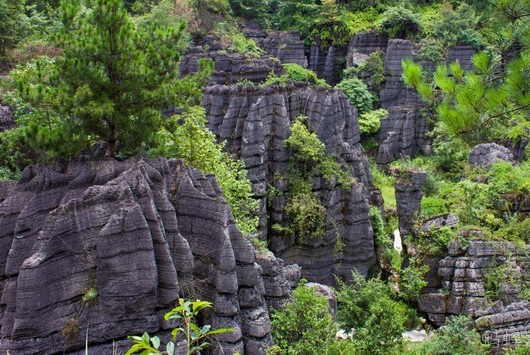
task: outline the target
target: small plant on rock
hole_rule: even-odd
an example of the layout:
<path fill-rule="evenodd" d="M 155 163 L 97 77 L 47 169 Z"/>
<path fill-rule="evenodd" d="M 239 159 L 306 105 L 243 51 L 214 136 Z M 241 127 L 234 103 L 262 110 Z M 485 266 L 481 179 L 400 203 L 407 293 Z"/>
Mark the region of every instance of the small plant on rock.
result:
<path fill-rule="evenodd" d="M 212 302 L 198 300 L 194 301 L 186 301 L 181 298 L 177 307 L 165 314 L 164 318 L 166 321 L 172 319 L 180 319 L 181 323 L 179 327 L 173 329 L 172 333 L 174 341 L 176 341 L 179 334 L 182 333 L 186 342 L 186 355 L 191 355 L 197 353 L 211 344 L 205 340 L 206 338 L 213 335 L 232 332 L 233 328 L 225 328 L 211 329 L 211 325 L 205 325 L 201 328 L 195 324 L 195 319 L 201 310 L 211 307 Z M 176 355 L 175 346 L 175 342 L 168 342 L 165 351 L 159 351 L 161 343 L 158 336 L 150 337 L 147 332 L 140 336 L 131 336 L 128 338 L 134 342 L 133 346 L 129 349 L 125 355 L 129 355 L 139 353 L 142 355 Z"/>

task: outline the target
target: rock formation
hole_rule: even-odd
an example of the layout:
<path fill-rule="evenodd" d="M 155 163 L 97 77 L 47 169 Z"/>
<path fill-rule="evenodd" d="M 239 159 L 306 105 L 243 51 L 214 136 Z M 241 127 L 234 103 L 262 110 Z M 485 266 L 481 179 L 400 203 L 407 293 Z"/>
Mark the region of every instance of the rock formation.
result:
<path fill-rule="evenodd" d="M 430 259 L 431 272 L 428 278 L 429 284 L 424 290 L 419 300 L 419 308 L 428 314 L 429 321 L 437 325 L 441 325 L 449 315 L 467 314 L 474 318 L 478 329 L 482 331 L 486 341 L 495 344 L 509 342 L 516 335 L 530 332 L 530 303 L 520 299 L 520 293 L 528 284 L 530 277 L 528 246 L 518 247 L 510 243 L 479 240 L 471 240 L 466 247 L 457 242 L 452 242 L 448 248 L 448 256 L 442 259 Z M 497 301 L 493 304 L 492 299 Z"/>
<path fill-rule="evenodd" d="M 271 341 L 266 298 L 284 299 L 300 276 L 296 266 L 286 269 L 270 254 L 257 256 L 253 247 L 240 233 L 215 178 L 188 167 L 182 162 L 162 159 L 148 160 L 135 158 L 122 162 L 107 159 L 89 161 L 77 160 L 52 166 L 33 166 L 26 168 L 18 184 L 0 183 L 0 264 L 2 296 L 0 302 L 0 353 L 49 355 L 82 353 L 87 332 L 91 354 L 111 353 L 113 341 L 123 351 L 126 336 L 146 332 L 164 334 L 170 327 L 162 318 L 163 314 L 174 306 L 178 297 L 207 299 L 213 302 L 213 310 L 204 314 L 204 321 L 216 327 L 232 327 L 234 332 L 220 335 L 212 353 L 218 354 L 221 347 L 226 354 L 264 354 Z M 267 270 L 271 264 L 275 265 L 273 272 Z M 273 274 L 274 280 L 266 279 Z"/>
<path fill-rule="evenodd" d="M 420 213 L 421 207 L 421 201 L 423 196 L 422 189 L 427 177 L 427 173 L 420 169 L 416 169 L 412 170 L 401 170 L 396 173 L 395 192 L 399 225 L 399 231 L 402 236 L 409 234 L 414 230 L 414 221 Z"/>
<path fill-rule="evenodd" d="M 340 80 L 340 75 L 345 67 L 347 52 L 347 47 L 331 46 L 327 48 L 324 48 L 314 45 L 309 47 L 309 55 L 308 68 L 316 73 L 320 77 L 324 79 L 328 84 L 333 85 L 337 84 Z"/>
<path fill-rule="evenodd" d="M 280 60 L 281 63 L 294 63 L 306 68 L 308 67 L 308 61 L 306 56 L 304 43 L 300 38 L 300 33 L 297 31 L 266 31 L 246 30 L 244 35 L 252 39 L 269 55 Z"/>
<path fill-rule="evenodd" d="M 493 163 L 501 161 L 515 163 L 514 157 L 509 149 L 505 147 L 499 145 L 495 143 L 487 143 L 485 144 L 480 144 L 475 146 L 470 153 L 468 160 L 470 165 L 472 168 L 479 167 L 489 168 Z"/>
<path fill-rule="evenodd" d="M 378 164 L 386 164 L 402 157 L 407 157 L 420 153 L 428 155 L 432 153 L 431 139 L 427 134 L 432 128 L 424 118 L 421 111 L 424 105 L 415 91 L 407 88 L 403 85 L 401 77 L 402 71 L 402 59 L 409 58 L 423 65 L 427 71 L 434 69 L 436 63 L 423 60 L 418 54 L 421 48 L 420 44 L 414 44 L 408 40 L 396 39 L 389 39 L 375 31 L 371 31 L 356 35 L 349 44 L 347 61 L 348 65 L 358 65 L 363 63 L 370 54 L 376 51 L 382 51 L 385 55 L 384 65 L 385 81 L 379 93 L 381 106 L 389 111 L 388 117 L 382 120 L 378 138 L 379 150 L 376 160 Z M 471 58 L 475 51 L 470 45 L 458 44 L 448 52 L 446 62 L 458 61 L 464 70 L 468 70 L 472 67 Z"/>
<path fill-rule="evenodd" d="M 9 106 L 5 106 L 0 104 L 0 132 L 10 129 L 15 127 L 15 123 L 14 123 L 11 111 Z"/>
<path fill-rule="evenodd" d="M 319 88 L 313 89 L 305 86 L 277 85 L 261 88 L 215 85 L 205 89 L 203 99 L 209 127 L 221 141 L 226 141 L 227 150 L 245 161 L 253 188 L 261 203 L 260 216 L 261 237 L 267 236 L 271 250 L 288 264 L 296 263 L 302 267 L 302 275 L 313 281 L 330 284 L 336 274 L 349 279 L 353 267 L 365 275 L 375 260 L 372 231 L 368 215 L 369 190 L 373 187 L 367 159 L 361 146 L 356 114 L 341 91 Z M 349 192 L 331 185 L 319 178 L 314 181 L 314 190 L 322 204 L 326 207 L 327 219 L 326 234 L 321 238 L 300 238 L 288 237 L 272 229 L 273 224 L 282 223 L 284 218 L 285 194 L 288 188 L 285 176 L 289 162 L 289 153 L 283 144 L 290 134 L 290 125 L 300 115 L 306 115 L 308 128 L 317 134 L 326 147 L 327 153 L 338 155 L 356 179 Z M 268 192 L 272 186 L 278 192 L 274 197 Z M 344 243 L 343 252 L 337 251 L 337 244 Z"/>

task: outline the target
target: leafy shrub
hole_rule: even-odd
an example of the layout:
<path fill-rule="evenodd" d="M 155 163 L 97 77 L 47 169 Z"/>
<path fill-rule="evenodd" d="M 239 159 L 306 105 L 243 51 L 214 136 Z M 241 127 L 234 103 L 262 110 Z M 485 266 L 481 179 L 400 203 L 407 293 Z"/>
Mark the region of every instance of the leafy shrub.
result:
<path fill-rule="evenodd" d="M 418 33 L 420 28 L 420 20 L 418 15 L 412 10 L 401 5 L 395 7 L 391 7 L 386 10 L 379 24 L 379 29 L 390 37 L 393 38 L 408 38 Z"/>
<path fill-rule="evenodd" d="M 253 39 L 246 38 L 244 34 L 240 32 L 236 24 L 226 22 L 218 23 L 214 32 L 219 37 L 222 44 L 227 47 L 234 52 L 241 53 L 253 58 L 257 58 L 263 55 L 264 51 L 259 47 Z"/>
<path fill-rule="evenodd" d="M 211 325 L 206 325 L 202 327 L 197 326 L 196 319 L 199 313 L 203 310 L 211 307 L 212 302 L 198 300 L 194 301 L 186 301 L 183 299 L 179 299 L 179 305 L 164 315 L 165 321 L 179 319 L 181 323 L 178 328 L 173 329 L 172 333 L 174 341 L 176 341 L 179 333 L 183 333 L 186 343 L 186 355 L 192 355 L 211 345 L 205 339 L 213 335 L 232 332 L 233 328 L 225 328 L 211 329 Z M 146 355 L 160 355 L 164 354 L 171 355 L 176 355 L 175 348 L 175 342 L 169 342 L 166 345 L 166 351 L 162 352 L 158 350 L 161 344 L 160 339 L 156 336 L 151 338 L 146 332 L 141 336 L 129 336 L 129 339 L 133 341 L 131 348 L 127 351 L 125 355 L 131 355 L 136 353 L 140 353 Z"/>
<path fill-rule="evenodd" d="M 310 132 L 304 123 L 306 118 L 301 116 L 291 125 L 291 136 L 284 142 L 290 153 L 289 164 L 287 177 L 289 190 L 286 196 L 287 202 L 285 208 L 287 224 L 283 225 L 275 224 L 272 228 L 277 231 L 302 238 L 307 236 L 312 237 L 324 237 L 327 217 L 325 207 L 318 201 L 317 197 L 313 192 L 312 182 L 315 177 L 322 177 L 330 183 L 336 183 L 346 190 L 350 189 L 351 178 L 348 172 L 336 161 L 337 157 L 325 153 L 325 147 L 314 132 Z"/>
<path fill-rule="evenodd" d="M 426 354 L 435 355 L 485 355 L 489 354 L 489 347 L 482 344 L 480 334 L 470 324 L 470 317 L 462 315 L 452 317 L 446 322 L 444 326 L 439 329 L 432 338 L 427 339 L 423 342 L 412 345 L 404 354 L 407 355 L 422 355 Z"/>
<path fill-rule="evenodd" d="M 361 115 L 372 110 L 373 109 L 374 97 L 370 92 L 367 87 L 365 83 L 361 80 L 356 78 L 352 78 L 343 80 L 334 87 L 340 89 L 344 92 L 349 101 L 357 110 L 359 115 Z"/>
<path fill-rule="evenodd" d="M 340 289 L 337 294 L 339 305 L 337 316 L 342 329 L 356 329 L 352 340 L 357 351 L 362 354 L 385 355 L 400 347 L 402 340 L 402 332 L 406 329 L 405 325 L 409 322 L 410 313 L 408 308 L 402 303 L 393 299 L 389 286 L 379 279 L 373 279 L 365 280 L 360 274 L 354 273 L 351 285 L 339 281 Z"/>
<path fill-rule="evenodd" d="M 421 215 L 426 218 L 429 218 L 441 215 L 447 213 L 448 211 L 447 207 L 448 201 L 444 199 L 436 197 L 423 197 L 421 201 Z"/>
<path fill-rule="evenodd" d="M 264 83 L 261 85 L 270 85 L 276 83 L 287 83 L 290 81 L 306 83 L 306 84 L 314 86 L 331 87 L 324 80 L 319 78 L 314 72 L 299 65 L 294 63 L 288 63 L 283 65 L 284 70 L 285 68 L 286 73 L 280 76 L 275 75 L 275 73 L 271 72 Z"/>
<path fill-rule="evenodd" d="M 252 186 L 246 175 L 247 175 L 243 162 L 233 158 L 223 150 L 223 145 L 217 143 L 215 135 L 204 126 L 206 122 L 203 107 L 194 107 L 184 114 L 172 117 L 165 122 L 165 126 L 160 128 L 156 135 L 157 146 L 149 151 L 150 155 L 156 157 L 160 156 L 184 159 L 186 163 L 199 169 L 206 173 L 211 173 L 215 174 L 226 198 L 239 228 L 242 232 L 250 234 L 256 231 L 258 222 L 256 214 L 259 200 L 253 199 Z"/>
<path fill-rule="evenodd" d="M 457 238 L 457 232 L 449 227 L 442 227 L 442 228 L 425 232 L 421 232 L 417 234 L 415 238 L 410 237 L 408 238 L 412 238 L 409 242 L 414 245 L 420 252 L 422 256 L 428 257 L 443 256 L 447 255 L 447 246 L 450 241 Z"/>
<path fill-rule="evenodd" d="M 313 288 L 306 287 L 305 282 L 301 282 L 299 286 L 294 290 L 292 301 L 288 302 L 282 310 L 273 310 L 271 317 L 271 332 L 276 344 L 275 349 L 270 349 L 269 354 L 294 355 L 318 355 L 325 354 L 334 355 L 355 353 L 352 344 L 348 341 L 338 341 L 334 339 L 335 333 L 337 329 L 329 310 L 329 305 L 327 300 L 322 296 L 316 294 Z"/>
<path fill-rule="evenodd" d="M 409 303 L 414 303 L 418 301 L 420 295 L 420 291 L 427 285 L 427 281 L 425 281 L 424 277 L 427 273 L 429 271 L 429 267 L 426 265 L 421 265 L 419 259 L 411 258 L 407 267 L 400 270 L 399 294 L 399 298 Z"/>
<path fill-rule="evenodd" d="M 363 135 L 368 135 L 376 133 L 380 128 L 381 124 L 381 120 L 388 116 L 388 111 L 384 109 L 377 109 L 361 114 L 358 119 L 360 132 Z"/>
<path fill-rule="evenodd" d="M 475 31 L 480 20 L 480 16 L 476 15 L 473 7 L 466 3 L 462 2 L 455 9 L 451 3 L 445 3 L 438 8 L 435 16 L 428 21 L 422 23 L 422 28 L 425 35 L 432 38 L 436 38 L 442 41 L 442 46 L 446 47 L 453 46 L 459 42 L 463 42 L 473 45 L 477 48 L 482 45 L 482 39 L 477 31 Z"/>

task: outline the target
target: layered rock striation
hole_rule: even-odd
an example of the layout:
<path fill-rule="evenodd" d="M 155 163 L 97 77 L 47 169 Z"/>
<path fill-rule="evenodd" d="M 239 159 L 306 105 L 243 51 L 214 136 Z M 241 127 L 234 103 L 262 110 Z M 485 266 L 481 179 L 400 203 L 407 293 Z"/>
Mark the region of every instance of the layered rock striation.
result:
<path fill-rule="evenodd" d="M 236 86 L 215 85 L 207 88 L 202 96 L 207 115 L 208 125 L 220 141 L 226 141 L 227 150 L 244 161 L 255 192 L 261 203 L 259 214 L 261 236 L 268 239 L 270 249 L 288 264 L 299 264 L 302 269 L 302 275 L 310 280 L 328 284 L 333 282 L 333 274 L 349 279 L 354 268 L 365 275 L 375 261 L 371 224 L 368 216 L 370 192 L 372 180 L 367 159 L 361 146 L 356 113 L 341 91 L 290 85 L 276 85 L 259 88 Z M 307 116 L 306 123 L 310 131 L 315 132 L 325 146 L 327 153 L 336 155 L 355 179 L 349 192 L 320 178 L 314 178 L 313 189 L 319 201 L 326 209 L 326 234 L 319 238 L 310 238 L 306 236 L 288 236 L 275 230 L 272 226 L 283 223 L 286 218 L 285 212 L 288 190 L 288 170 L 290 153 L 285 145 L 285 140 L 290 136 L 292 124 L 299 115 Z"/>
<path fill-rule="evenodd" d="M 530 333 L 530 303 L 521 299 L 523 289 L 527 287 L 530 280 L 530 260 L 528 256 L 528 246 L 518 247 L 510 243 L 487 241 L 478 239 L 470 241 L 468 246 L 464 246 L 457 242 L 452 242 L 448 248 L 448 256 L 441 259 L 429 259 L 431 270 L 428 279 L 429 283 L 418 300 L 420 309 L 428 314 L 429 320 L 436 325 L 442 325 L 448 316 L 463 314 L 471 315 L 474 319 L 478 329 L 483 332 L 484 341 L 495 344 L 503 344 L 513 342 L 515 336 Z"/>
<path fill-rule="evenodd" d="M 373 31 L 358 34 L 350 41 L 347 60 L 348 65 L 361 65 L 369 55 L 377 51 L 384 52 L 384 71 L 385 79 L 379 92 L 381 106 L 389 111 L 388 117 L 382 120 L 378 138 L 379 151 L 376 160 L 378 164 L 386 164 L 403 157 L 408 157 L 419 153 L 427 155 L 432 153 L 432 139 L 427 134 L 432 128 L 431 124 L 425 119 L 422 113 L 424 106 L 415 90 L 407 89 L 402 82 L 402 60 L 408 58 L 420 64 L 428 71 L 433 70 L 438 63 L 427 60 L 420 55 L 422 47 L 407 40 L 399 39 L 390 39 L 379 33 Z M 464 70 L 468 70 L 472 68 L 471 58 L 476 51 L 469 45 L 459 44 L 448 50 L 446 62 L 453 62 L 458 61 Z"/>
<path fill-rule="evenodd" d="M 91 353 L 111 353 L 113 340 L 122 351 L 128 342 L 120 341 L 130 334 L 163 333 L 172 327 L 163 320 L 163 314 L 174 306 L 179 297 L 213 301 L 213 308 L 204 314 L 204 321 L 216 327 L 232 327 L 234 331 L 218 337 L 213 353 L 265 354 L 272 341 L 269 331 L 270 323 L 265 297 L 285 298 L 300 275 L 296 268 L 286 269 L 271 255 L 257 257 L 253 247 L 240 233 L 215 178 L 188 167 L 182 162 L 162 159 L 148 160 L 134 158 L 123 162 L 107 159 L 90 161 L 76 160 L 66 164 L 27 167 L 17 185 L 4 183 L 0 184 L 0 267 L 2 296 L 0 302 L 0 352 L 16 354 L 72 354 L 82 352 L 87 334 Z M 272 286 L 266 287 L 260 264 L 275 263 L 275 279 L 280 286 L 271 294 Z"/>

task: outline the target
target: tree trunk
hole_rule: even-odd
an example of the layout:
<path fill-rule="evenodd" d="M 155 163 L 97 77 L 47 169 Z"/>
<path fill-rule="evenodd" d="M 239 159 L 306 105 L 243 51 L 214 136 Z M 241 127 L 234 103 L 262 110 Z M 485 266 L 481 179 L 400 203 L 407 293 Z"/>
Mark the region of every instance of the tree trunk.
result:
<path fill-rule="evenodd" d="M 116 149 L 116 127 L 114 124 L 110 124 L 109 126 L 108 139 L 108 153 L 109 157 L 113 158 L 115 157 Z"/>

